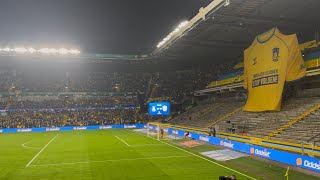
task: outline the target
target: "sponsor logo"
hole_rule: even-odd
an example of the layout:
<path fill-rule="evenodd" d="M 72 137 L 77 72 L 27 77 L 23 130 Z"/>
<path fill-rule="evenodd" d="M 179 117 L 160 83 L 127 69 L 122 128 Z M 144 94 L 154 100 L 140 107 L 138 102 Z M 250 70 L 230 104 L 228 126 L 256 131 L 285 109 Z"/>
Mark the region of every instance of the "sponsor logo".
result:
<path fill-rule="evenodd" d="M 178 131 L 176 130 L 172 130 L 172 134 L 178 134 Z"/>
<path fill-rule="evenodd" d="M 164 128 L 163 131 L 167 133 L 168 133 L 168 129 L 166 128 Z"/>
<path fill-rule="evenodd" d="M 230 141 L 231 142 L 226 142 L 221 140 L 220 143 L 220 145 L 228 148 L 232 148 L 233 149 L 234 148 L 234 144 Z"/>
<path fill-rule="evenodd" d="M 31 132 L 33 130 L 29 128 L 25 128 L 27 129 L 18 129 L 18 132 Z"/>
<path fill-rule="evenodd" d="M 60 128 L 46 128 L 46 131 L 60 131 Z"/>
<path fill-rule="evenodd" d="M 104 126 L 100 126 L 99 129 L 111 129 L 113 127 L 111 125 L 108 125 Z"/>
<path fill-rule="evenodd" d="M 209 142 L 209 137 L 200 136 L 200 140 L 202 141 Z"/>
<path fill-rule="evenodd" d="M 258 155 L 265 157 L 268 157 L 269 159 L 271 152 L 268 152 L 267 149 L 262 150 L 251 148 L 250 149 L 250 153 Z"/>
<path fill-rule="evenodd" d="M 74 127 L 74 130 L 86 130 L 88 128 L 86 127 Z"/>
<path fill-rule="evenodd" d="M 4 130 L 0 129 L 0 133 L 4 132 L 2 131 Z"/>
<path fill-rule="evenodd" d="M 144 125 L 144 128 L 147 128 L 147 125 Z"/>
<path fill-rule="evenodd" d="M 297 166 L 298 165 L 302 165 L 302 158 L 297 158 L 296 161 Z"/>
<path fill-rule="evenodd" d="M 320 161 L 318 162 L 311 162 L 307 160 L 302 161 L 304 160 L 301 158 L 297 158 L 296 160 L 296 164 L 299 166 L 303 165 L 305 167 L 312 168 L 310 169 L 320 170 Z"/>
<path fill-rule="evenodd" d="M 136 125 L 125 125 L 124 128 L 136 128 Z"/>

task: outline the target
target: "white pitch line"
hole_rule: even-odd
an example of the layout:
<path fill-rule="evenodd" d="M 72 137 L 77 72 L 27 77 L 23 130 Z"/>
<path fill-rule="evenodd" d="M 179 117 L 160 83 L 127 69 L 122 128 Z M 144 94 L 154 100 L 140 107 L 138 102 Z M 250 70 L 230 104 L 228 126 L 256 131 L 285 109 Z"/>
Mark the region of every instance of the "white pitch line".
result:
<path fill-rule="evenodd" d="M 81 164 L 98 163 L 115 162 L 122 161 L 126 161 L 143 160 L 160 159 L 178 158 L 190 157 L 191 156 L 167 156 L 163 157 L 150 157 L 140 158 L 124 159 L 105 160 L 97 161 L 92 161 L 76 162 L 67 162 L 63 163 L 49 164 L 41 164 L 31 165 L 28 167 L 37 167 L 48 166 L 52 166 L 69 165 Z"/>
<path fill-rule="evenodd" d="M 153 146 L 163 146 L 163 144 L 136 144 L 134 145 L 129 145 L 132 147 L 137 147 L 142 146 L 140 147 Z"/>
<path fill-rule="evenodd" d="M 130 147 L 130 145 L 122 139 L 120 137 L 116 136 L 114 136 L 125 144 Z"/>
<path fill-rule="evenodd" d="M 141 147 L 150 146 L 158 146 L 163 144 L 137 144 L 131 145 L 129 144 L 121 138 L 117 136 L 114 136 L 121 141 L 129 147 L 136 147 L 143 146 Z"/>
<path fill-rule="evenodd" d="M 32 142 L 33 141 L 29 141 L 24 143 L 23 142 L 22 147 L 32 149 L 40 149 L 42 148 L 32 147 L 27 146 L 25 145 Z"/>
<path fill-rule="evenodd" d="M 35 160 L 46 147 L 60 134 L 58 134 L 52 138 L 40 151 L 36 154 L 26 166 L 27 167 Z"/>
<path fill-rule="evenodd" d="M 220 164 L 211 160 L 196 154 L 188 151 L 177 146 L 175 146 L 166 142 L 158 140 L 158 139 L 151 137 L 145 135 L 134 131 L 130 131 L 133 132 L 134 132 L 138 134 L 143 135 L 150 138 L 161 142 L 174 148 L 178 149 L 194 156 L 209 162 L 224 168 L 239 174 L 251 179 L 256 180 L 256 179 L 252 177 L 242 173 L 230 168 Z"/>

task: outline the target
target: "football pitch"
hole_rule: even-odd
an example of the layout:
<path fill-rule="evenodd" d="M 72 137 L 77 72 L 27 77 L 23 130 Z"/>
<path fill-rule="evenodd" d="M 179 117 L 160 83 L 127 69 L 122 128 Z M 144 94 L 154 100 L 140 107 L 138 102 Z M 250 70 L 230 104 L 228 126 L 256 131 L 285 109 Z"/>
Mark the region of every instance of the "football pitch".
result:
<path fill-rule="evenodd" d="M 132 130 L 118 129 L 107 129 L 109 130 L 86 131 L 60 132 L 32 133 L 0 134 L 0 179 L 217 179 L 221 175 L 236 175 L 238 179 L 260 179 L 258 174 L 249 174 L 220 163 L 205 157 L 197 153 L 180 147 L 165 141 L 159 141 L 136 132 Z"/>

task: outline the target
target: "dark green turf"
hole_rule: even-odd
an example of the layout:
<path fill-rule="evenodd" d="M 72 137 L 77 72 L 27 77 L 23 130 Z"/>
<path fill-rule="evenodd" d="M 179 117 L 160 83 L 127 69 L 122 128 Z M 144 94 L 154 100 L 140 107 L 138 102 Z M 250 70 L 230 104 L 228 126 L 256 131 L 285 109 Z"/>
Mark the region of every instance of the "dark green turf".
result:
<path fill-rule="evenodd" d="M 286 177 L 284 177 L 285 171 L 286 173 L 287 168 L 276 165 L 273 163 L 267 162 L 266 160 L 254 158 L 250 156 L 246 157 L 244 157 L 232 160 L 226 161 L 221 163 L 227 166 L 230 166 L 235 167 L 243 172 L 257 175 L 262 179 L 268 179 L 277 180 L 286 179 Z M 307 175 L 303 173 L 292 170 L 290 170 L 289 173 L 289 179 L 300 180 L 319 180 L 320 178 L 320 177 L 318 177 Z M 207 144 L 205 144 L 200 146 L 189 148 L 192 150 L 200 153 L 201 152 L 216 150 L 222 148 Z"/>
<path fill-rule="evenodd" d="M 0 151 L 1 156 L 0 163 L 0 179 L 217 179 L 219 175 L 237 174 L 236 173 L 195 156 L 181 150 L 134 132 L 127 130 L 101 130 L 99 131 L 54 132 L 50 133 L 29 133 L 1 134 L 0 139 L 1 146 Z M 30 142 L 25 145 L 29 147 L 42 148 L 55 137 L 59 132 L 59 134 L 34 160 L 27 168 L 26 166 L 29 161 L 35 157 L 41 149 L 33 149 L 22 147 L 23 143 Z M 247 178 L 237 173 L 238 179 L 247 179 Z M 117 136 L 132 146 L 128 146 L 116 137 Z"/>
<path fill-rule="evenodd" d="M 249 179 L 240 174 L 215 164 L 206 160 L 189 153 L 189 151 L 173 145 L 164 143 L 129 130 L 99 130 L 97 131 L 52 132 L 50 133 L 28 133 L 0 134 L 0 179 L 31 179 L 33 180 L 42 179 L 128 179 L 218 179 L 218 175 L 237 175 L 238 179 Z M 241 168 L 234 168 L 245 174 L 256 178 L 263 177 L 258 173 L 265 169 L 265 173 L 276 174 L 281 171 L 276 168 L 272 169 L 262 166 L 253 171 L 241 170 Z M 233 163 L 224 163 L 232 169 L 238 165 L 236 161 Z M 40 152 L 40 150 L 47 145 L 28 167 L 25 166 Z M 256 166 L 255 161 L 249 162 L 245 160 L 240 160 L 245 163 L 251 163 Z M 306 179 L 310 176 L 299 176 Z M 33 149 L 25 147 L 39 148 L 41 149 Z M 24 147 L 21 145 L 28 142 Z M 55 140 L 51 141 L 55 136 Z"/>

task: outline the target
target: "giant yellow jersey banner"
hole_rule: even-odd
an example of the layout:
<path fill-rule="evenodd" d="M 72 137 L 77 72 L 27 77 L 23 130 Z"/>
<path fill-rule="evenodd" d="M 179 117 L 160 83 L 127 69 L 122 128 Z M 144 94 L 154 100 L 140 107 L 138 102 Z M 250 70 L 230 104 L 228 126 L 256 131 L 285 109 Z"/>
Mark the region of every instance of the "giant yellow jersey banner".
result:
<path fill-rule="evenodd" d="M 293 81 L 301 78 L 306 75 L 306 67 L 303 60 L 296 35 L 284 35 L 276 28 L 275 28 L 259 36 L 257 36 L 251 46 L 244 51 L 244 88 L 248 90 L 248 98 L 245 106 L 242 110 L 255 112 L 268 111 L 279 111 L 281 107 L 282 94 L 285 82 L 288 81 Z"/>

